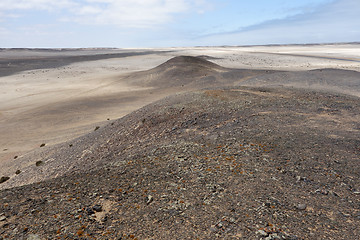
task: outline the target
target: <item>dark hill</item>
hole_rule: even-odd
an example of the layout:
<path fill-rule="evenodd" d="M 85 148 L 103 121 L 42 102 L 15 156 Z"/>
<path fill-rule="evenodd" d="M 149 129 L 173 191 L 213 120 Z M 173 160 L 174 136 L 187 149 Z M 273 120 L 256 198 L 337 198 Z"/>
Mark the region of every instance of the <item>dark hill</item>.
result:
<path fill-rule="evenodd" d="M 301 90 L 294 90 L 240 87 L 223 90 L 219 89 L 202 91 L 173 96 L 147 106 L 92 133 L 67 143 L 50 148 L 45 147 L 37 153 L 20 158 L 22 168 L 19 174 L 9 173 L 10 179 L 0 186 L 9 187 L 37 181 L 42 182 L 0 191 L 0 236 L 6 239 L 27 239 L 31 236 L 40 239 L 201 239 L 322 239 L 354 239 L 359 237 L 360 211 L 359 207 L 360 105 L 359 98 Z"/>
<path fill-rule="evenodd" d="M 177 56 L 154 68 L 149 70 L 131 74 L 132 75 L 127 76 L 127 81 L 132 84 L 149 87 L 161 88 L 184 87 L 192 89 L 197 88 L 204 88 L 217 86 L 232 85 L 235 83 L 247 78 L 267 74 L 274 71 L 253 70 L 241 69 L 230 69 L 222 67 L 203 58 L 204 57 L 182 56 Z"/>

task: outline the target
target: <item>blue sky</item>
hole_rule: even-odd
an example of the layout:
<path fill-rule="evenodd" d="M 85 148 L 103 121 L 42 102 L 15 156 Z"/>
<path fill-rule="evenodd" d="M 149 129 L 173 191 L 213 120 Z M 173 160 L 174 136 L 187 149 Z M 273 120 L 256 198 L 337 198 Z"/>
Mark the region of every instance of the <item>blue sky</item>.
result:
<path fill-rule="evenodd" d="M 125 47 L 160 47 L 183 46 L 204 46 L 303 43 L 345 42 L 360 41 L 360 0 L 184 0 L 11 0 L 0 0 L 0 47 Z"/>

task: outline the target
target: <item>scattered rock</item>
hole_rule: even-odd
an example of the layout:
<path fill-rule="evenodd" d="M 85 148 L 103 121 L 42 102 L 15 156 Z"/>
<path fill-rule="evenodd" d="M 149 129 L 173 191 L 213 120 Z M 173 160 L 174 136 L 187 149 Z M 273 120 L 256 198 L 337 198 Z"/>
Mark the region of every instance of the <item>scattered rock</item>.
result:
<path fill-rule="evenodd" d="M 286 116 L 275 114 L 277 133 L 267 131 L 271 113 L 262 114 L 256 121 L 248 118 L 250 113 L 242 111 L 237 115 L 229 113 L 235 109 L 242 109 L 244 105 L 230 106 L 225 102 L 224 109 L 211 114 L 209 109 L 217 105 L 211 103 L 200 108 L 207 110 L 205 117 L 198 116 L 197 108 L 184 111 L 185 117 L 174 110 L 175 114 L 155 116 L 148 113 L 146 127 L 134 129 L 140 117 L 133 118 L 132 125 L 116 121 L 117 127 L 101 127 L 105 137 L 108 130 L 111 137 L 104 145 L 98 135 L 95 140 L 90 133 L 91 145 L 82 146 L 81 140 L 73 140 L 74 147 L 69 149 L 70 143 L 61 146 L 71 166 L 81 156 L 84 149 L 89 149 L 81 160 L 85 167 L 95 171 L 70 174 L 59 178 L 10 190 L 0 191 L 0 206 L 8 218 L 0 224 L 0 235 L 8 235 L 10 239 L 26 239 L 31 232 L 47 239 L 58 237 L 70 239 L 103 239 L 105 231 L 108 239 L 118 239 L 134 233 L 138 239 L 167 239 L 170 233 L 181 239 L 192 239 L 197 236 L 201 239 L 297 239 L 283 233 L 290 232 L 306 239 L 326 239 L 330 236 L 336 239 L 350 239 L 357 232 L 356 223 L 360 217 L 357 213 L 357 199 L 358 177 L 352 169 L 343 171 L 331 163 L 311 160 L 311 156 L 318 155 L 324 160 L 335 140 L 321 137 L 312 139 L 312 129 L 304 134 L 292 127 L 282 130 L 284 121 L 294 122 Z M 171 129 L 194 117 L 198 118 L 196 128 L 186 131 L 180 128 L 171 134 Z M 350 177 L 341 179 L 333 175 L 320 174 L 312 169 L 317 166 L 329 172 L 334 168 L 339 174 Z M 299 140 L 299 148 L 310 150 L 298 155 L 298 148 L 286 148 Z M 52 162 L 48 156 L 41 155 L 45 165 L 50 168 Z M 266 98 L 263 103 L 270 106 L 272 111 L 273 102 Z M 342 199 L 331 196 L 331 190 L 338 192 Z M 241 93 L 252 100 L 257 95 Z M 349 152 L 343 159 L 355 160 Z M 311 136 L 304 144 L 299 137 Z M 318 215 L 323 208 L 330 211 L 322 211 L 331 215 Z M 339 215 L 336 210 L 347 213 L 346 218 Z M 289 129 L 294 130 L 294 135 L 286 136 Z M 336 227 L 337 231 L 330 233 L 328 227 Z M 249 144 L 258 141 L 268 145 Z M 99 159 L 99 167 L 91 165 Z M 307 184 L 306 178 L 311 179 L 314 184 Z M 213 135 L 220 136 L 216 139 L 206 138 Z M 39 203 L 43 199 L 50 199 L 44 204 Z M 310 236 L 311 231 L 316 231 L 316 236 Z M 30 228 L 26 233 L 21 232 L 26 227 Z M 304 99 L 311 99 L 313 95 L 309 94 Z M 273 178 L 283 181 L 274 183 Z M 309 109 L 306 104 L 301 111 Z M 270 141 L 274 141 L 274 146 L 270 146 Z M 288 97 L 286 104 L 293 99 Z M 284 169 L 286 174 L 278 173 Z M 19 232 L 13 234 L 15 227 Z M 352 145 L 345 145 L 349 150 Z M 357 166 L 351 162 L 350 166 Z"/>
<path fill-rule="evenodd" d="M 0 221 L 5 221 L 6 219 L 6 217 L 4 216 L 0 216 Z"/>
<path fill-rule="evenodd" d="M 28 240 L 41 240 L 40 236 L 35 234 L 30 234 L 27 239 Z"/>
<path fill-rule="evenodd" d="M 330 190 L 329 193 L 331 195 L 336 197 L 340 196 L 335 192 Z"/>
<path fill-rule="evenodd" d="M 88 215 L 92 215 L 95 214 L 94 210 L 92 208 L 88 208 L 87 207 L 86 212 Z"/>
<path fill-rule="evenodd" d="M 153 203 L 153 196 L 149 195 L 148 195 L 146 204 L 149 205 L 152 201 Z"/>
<path fill-rule="evenodd" d="M 40 166 L 43 165 L 43 161 L 39 160 L 41 161 L 37 161 L 36 164 L 36 166 Z"/>
<path fill-rule="evenodd" d="M 96 212 L 101 212 L 102 210 L 102 206 L 98 204 L 94 206 L 93 207 L 92 209 Z"/>
<path fill-rule="evenodd" d="M 215 233 L 216 232 L 219 230 L 215 227 L 217 226 L 215 226 L 214 225 L 210 227 L 210 231 Z"/>
<path fill-rule="evenodd" d="M 100 127 L 101 126 L 96 126 L 94 130 L 95 131 L 97 131 Z"/>
<path fill-rule="evenodd" d="M 307 207 L 307 205 L 305 204 L 299 204 L 295 207 L 299 210 L 305 210 Z"/>
<path fill-rule="evenodd" d="M 17 173 L 17 175 L 21 173 L 21 170 L 17 170 L 15 173 L 16 175 Z"/>
<path fill-rule="evenodd" d="M 321 189 L 317 189 L 316 191 L 315 189 L 315 193 L 319 193 L 324 195 L 328 195 L 329 192 L 326 190 Z"/>
<path fill-rule="evenodd" d="M 268 233 L 263 230 L 259 230 L 255 233 L 258 235 L 262 236 L 263 237 L 267 237 L 268 235 Z"/>
<path fill-rule="evenodd" d="M 43 143 L 39 146 L 42 147 L 43 147 L 47 144 Z"/>
<path fill-rule="evenodd" d="M 5 182 L 11 178 L 7 176 L 4 176 L 0 178 L 0 184 Z"/>
<path fill-rule="evenodd" d="M 14 159 L 17 159 L 18 157 L 19 156 L 14 156 Z"/>

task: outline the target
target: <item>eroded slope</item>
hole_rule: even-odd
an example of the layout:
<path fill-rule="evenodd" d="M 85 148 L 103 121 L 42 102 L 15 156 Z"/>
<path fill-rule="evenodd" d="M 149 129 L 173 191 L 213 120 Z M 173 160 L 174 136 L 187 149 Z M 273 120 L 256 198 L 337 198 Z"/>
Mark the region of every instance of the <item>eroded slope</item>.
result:
<path fill-rule="evenodd" d="M 1 235 L 17 239 L 30 234 L 51 238 L 58 237 L 66 239 L 82 238 L 107 239 L 121 236 L 125 239 L 168 239 L 170 235 L 181 239 L 197 239 L 232 238 L 255 239 L 278 236 L 284 239 L 352 239 L 359 236 L 359 169 L 360 105 L 359 98 L 306 91 L 242 87 L 224 90 L 216 89 L 174 96 L 147 106 L 92 133 L 39 155 L 44 163 L 37 167 L 33 158 L 29 163 L 29 167 L 1 185 L 8 186 L 25 181 L 32 182 L 31 176 L 47 178 L 65 172 L 66 176 L 27 186 L 2 191 L 0 210 L 5 216 L 1 229 Z"/>

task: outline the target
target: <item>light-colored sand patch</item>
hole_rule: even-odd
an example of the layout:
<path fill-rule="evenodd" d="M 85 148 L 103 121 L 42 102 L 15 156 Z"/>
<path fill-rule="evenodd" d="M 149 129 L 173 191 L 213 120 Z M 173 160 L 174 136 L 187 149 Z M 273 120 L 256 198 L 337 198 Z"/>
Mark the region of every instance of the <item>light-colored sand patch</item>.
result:
<path fill-rule="evenodd" d="M 193 55 L 207 55 L 219 59 L 211 59 L 211 61 L 225 67 L 236 68 L 265 69 L 280 70 L 297 71 L 324 68 L 334 68 L 360 71 L 360 49 L 359 44 L 341 44 L 337 45 L 308 45 L 278 46 L 264 46 L 242 47 L 210 47 L 188 48 L 180 48 L 179 53 Z"/>
<path fill-rule="evenodd" d="M 107 120 L 119 118 L 165 95 L 151 95 L 151 88 L 144 88 L 129 85 L 122 80 L 122 76 L 129 73 L 154 67 L 167 60 L 169 56 L 153 55 L 117 58 L 75 63 L 63 67 L 48 69 L 40 69 L 25 71 L 10 76 L 0 77 L 0 147 L 0 161 L 12 161 L 15 156 L 20 156 L 28 151 L 39 147 L 40 143 L 54 144 L 69 140 L 93 130 L 95 126 L 105 124 Z M 137 98 L 138 94 L 142 96 L 141 100 Z"/>

